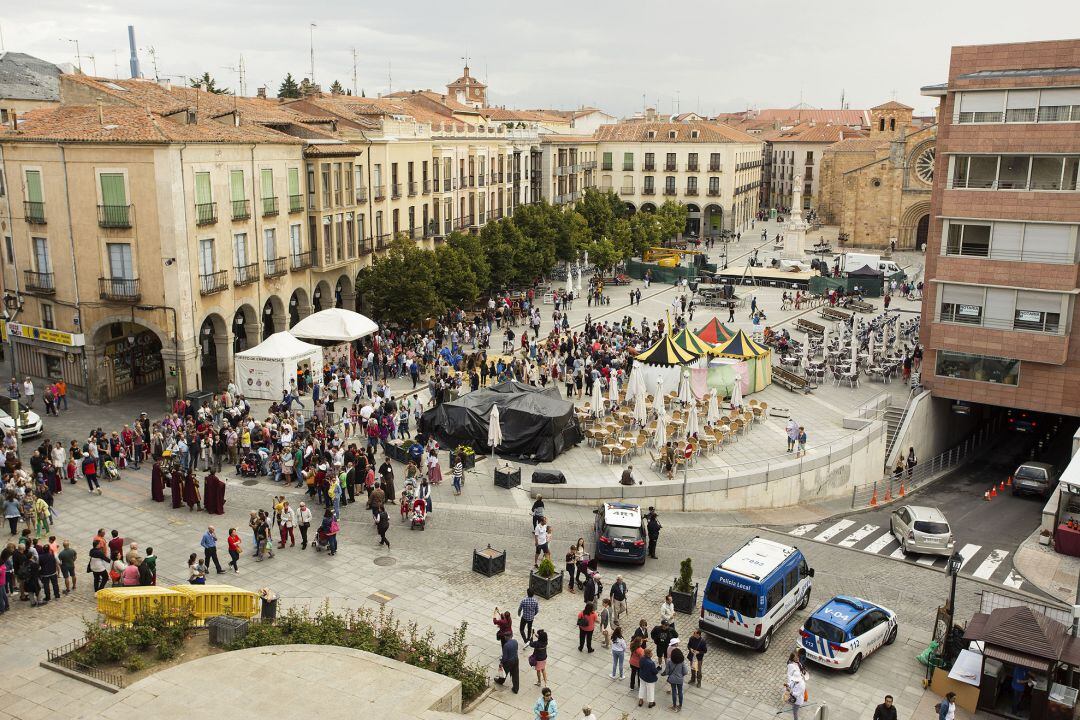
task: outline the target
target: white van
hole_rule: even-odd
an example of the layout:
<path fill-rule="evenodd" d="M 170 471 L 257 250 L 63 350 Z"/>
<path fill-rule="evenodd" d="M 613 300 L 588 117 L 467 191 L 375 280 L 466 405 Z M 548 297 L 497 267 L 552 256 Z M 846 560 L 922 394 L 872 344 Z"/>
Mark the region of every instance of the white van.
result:
<path fill-rule="evenodd" d="M 899 273 L 904 277 L 898 279 L 906 278 L 906 274 L 894 261 L 882 259 L 880 255 L 875 254 L 850 252 L 839 255 L 834 258 L 834 264 L 839 264 L 842 272 L 857 270 L 867 265 L 882 272 L 887 280 Z"/>

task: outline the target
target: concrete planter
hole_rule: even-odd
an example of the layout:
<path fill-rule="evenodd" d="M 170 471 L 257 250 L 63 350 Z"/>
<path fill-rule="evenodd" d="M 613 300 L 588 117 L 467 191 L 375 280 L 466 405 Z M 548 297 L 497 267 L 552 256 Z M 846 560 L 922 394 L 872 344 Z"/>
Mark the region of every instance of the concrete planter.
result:
<path fill-rule="evenodd" d="M 672 597 L 673 604 L 676 612 L 687 614 L 694 614 L 696 607 L 698 592 L 698 584 L 695 583 L 691 592 L 684 593 L 676 590 L 672 587 L 668 592 Z"/>
<path fill-rule="evenodd" d="M 533 590 L 535 594 L 545 599 L 550 599 L 563 591 L 564 571 L 558 571 L 550 578 L 545 578 L 537 574 L 535 570 L 530 573 L 529 588 Z"/>

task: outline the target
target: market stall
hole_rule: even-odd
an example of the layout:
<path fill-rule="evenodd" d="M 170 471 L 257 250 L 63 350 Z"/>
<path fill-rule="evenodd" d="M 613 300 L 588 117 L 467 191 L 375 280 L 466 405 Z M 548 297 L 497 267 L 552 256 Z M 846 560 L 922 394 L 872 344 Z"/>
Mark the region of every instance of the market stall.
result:
<path fill-rule="evenodd" d="M 312 368 L 315 373 L 323 362 L 323 349 L 298 339 L 286 331 L 274 334 L 255 347 L 235 354 L 234 359 L 234 376 L 242 394 L 249 398 L 275 400 L 280 400 L 284 389 L 289 387 L 289 379 L 295 379 L 298 369 Z"/>
<path fill-rule="evenodd" d="M 754 342 L 744 331 L 739 330 L 730 340 L 709 350 L 709 355 L 713 357 L 733 359 L 746 361 L 749 387 L 744 387 L 745 391 L 750 393 L 762 390 L 772 382 L 772 376 L 771 349 Z"/>
<path fill-rule="evenodd" d="M 324 348 L 324 361 L 336 364 L 342 358 L 349 360 L 350 342 L 378 332 L 378 324 L 361 314 L 341 308 L 330 308 L 312 314 L 298 322 L 289 331 L 293 336 L 319 345 Z"/>
<path fill-rule="evenodd" d="M 673 340 L 678 346 L 699 356 L 705 355 L 712 348 L 711 344 L 702 339 L 687 327 L 674 336 Z"/>
<path fill-rule="evenodd" d="M 686 349 L 678 345 L 672 336 L 665 334 L 663 338 L 634 357 L 631 373 L 641 373 L 644 381 L 640 386 L 648 389 L 657 388 L 658 381 L 662 381 L 663 387 L 675 391 L 679 389 L 682 373 L 685 367 L 704 367 L 704 361 L 699 361 L 700 354 Z M 702 376 L 698 385 L 691 388 L 696 396 L 701 397 L 708 391 Z M 626 400 L 631 402 L 638 386 L 632 377 L 627 387 Z"/>
<path fill-rule="evenodd" d="M 1080 484 L 1076 472 L 1071 463 L 1069 467 L 1061 476 L 1056 495 L 1057 501 L 1056 512 L 1053 525 L 1054 549 L 1059 553 L 1076 557 L 1080 557 Z"/>
<path fill-rule="evenodd" d="M 714 317 L 707 324 L 697 331 L 697 336 L 702 340 L 712 345 L 725 343 L 733 337 L 735 333 Z"/>

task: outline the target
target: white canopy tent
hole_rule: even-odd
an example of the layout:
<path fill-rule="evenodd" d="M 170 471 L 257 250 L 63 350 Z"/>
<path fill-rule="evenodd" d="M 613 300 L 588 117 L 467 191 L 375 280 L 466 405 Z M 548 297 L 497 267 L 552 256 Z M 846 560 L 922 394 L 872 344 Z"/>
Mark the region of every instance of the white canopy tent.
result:
<path fill-rule="evenodd" d="M 280 332 L 272 335 L 257 346 L 234 354 L 234 376 L 242 394 L 247 398 L 280 400 L 284 389 L 289 388 L 289 379 L 295 379 L 298 368 L 309 366 L 317 373 L 321 368 L 323 361 L 322 348 L 299 340 L 288 332 Z"/>
<path fill-rule="evenodd" d="M 298 338 L 339 343 L 352 341 L 372 334 L 378 331 L 378 324 L 361 314 L 341 308 L 329 308 L 312 314 L 298 322 L 289 332 Z"/>

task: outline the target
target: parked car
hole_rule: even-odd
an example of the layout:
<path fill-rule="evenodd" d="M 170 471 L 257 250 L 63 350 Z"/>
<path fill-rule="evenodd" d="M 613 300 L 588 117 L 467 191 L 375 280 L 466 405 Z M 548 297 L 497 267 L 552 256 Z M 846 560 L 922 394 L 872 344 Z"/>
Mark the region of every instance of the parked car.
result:
<path fill-rule="evenodd" d="M 890 515 L 890 532 L 898 540 L 904 553 L 918 553 L 950 556 L 956 548 L 950 526 L 944 515 L 937 508 L 911 505 L 900 507 Z"/>
<path fill-rule="evenodd" d="M 824 666 L 842 669 L 853 674 L 858 670 L 865 658 L 878 649 L 895 641 L 898 633 L 898 622 L 894 612 L 884 607 L 856 597 L 836 596 L 817 609 L 808 617 L 800 631 L 801 644 L 807 659 Z"/>
<path fill-rule="evenodd" d="M 644 522 L 638 505 L 627 503 L 606 503 L 595 511 L 595 558 L 605 561 L 644 564 L 647 557 L 646 539 Z"/>
<path fill-rule="evenodd" d="M 41 435 L 43 431 L 43 424 L 39 415 L 35 412 L 31 410 L 24 410 L 20 413 L 19 426 L 19 435 L 21 439 L 27 439 L 36 437 Z M 0 408 L 0 426 L 5 431 L 15 429 L 16 425 L 15 421 L 6 409 Z"/>
<path fill-rule="evenodd" d="M 1016 496 L 1023 494 L 1036 494 L 1048 499 L 1057 481 L 1054 467 L 1047 463 L 1033 461 L 1021 464 L 1013 474 L 1012 485 L 1012 494 Z"/>

